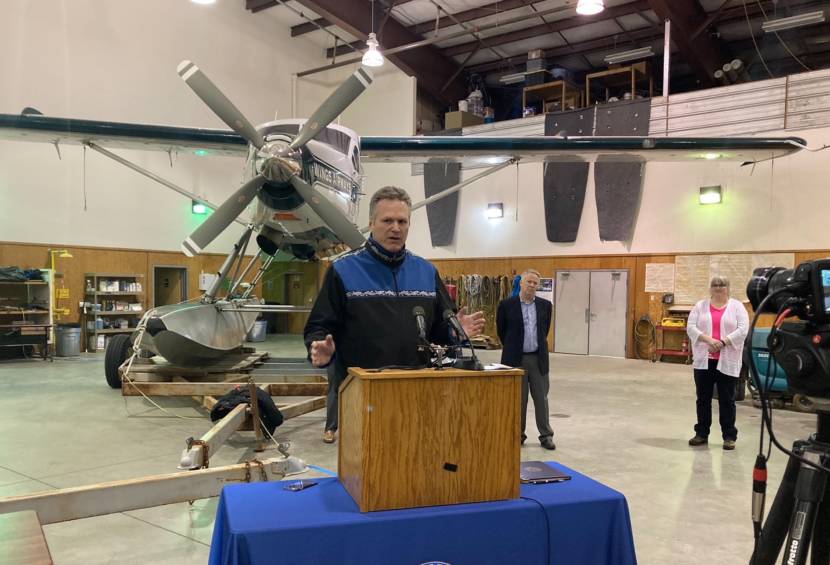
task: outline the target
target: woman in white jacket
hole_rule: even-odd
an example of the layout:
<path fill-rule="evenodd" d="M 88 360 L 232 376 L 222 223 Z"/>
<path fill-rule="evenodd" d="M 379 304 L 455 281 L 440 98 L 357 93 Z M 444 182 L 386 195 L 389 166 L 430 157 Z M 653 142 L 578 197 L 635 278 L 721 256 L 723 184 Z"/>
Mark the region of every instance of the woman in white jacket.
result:
<path fill-rule="evenodd" d="M 723 450 L 733 450 L 737 438 L 735 396 L 742 363 L 742 351 L 749 324 L 748 315 L 742 303 L 729 297 L 729 281 L 724 277 L 713 277 L 710 283 L 710 298 L 699 301 L 690 313 L 687 325 L 687 330 L 693 353 L 693 362 L 697 399 L 697 423 L 694 428 L 695 436 L 689 440 L 689 445 L 696 446 L 707 444 L 712 418 L 712 398 L 715 385 L 718 390 L 719 417 L 723 440 Z"/>

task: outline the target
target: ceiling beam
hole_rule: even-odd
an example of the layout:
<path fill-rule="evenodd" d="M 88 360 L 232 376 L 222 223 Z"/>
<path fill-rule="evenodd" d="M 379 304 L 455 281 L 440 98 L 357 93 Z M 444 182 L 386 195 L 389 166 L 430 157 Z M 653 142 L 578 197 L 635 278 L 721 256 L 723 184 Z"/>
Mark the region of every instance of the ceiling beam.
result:
<path fill-rule="evenodd" d="M 650 7 L 662 21 L 671 20 L 671 39 L 683 58 L 691 66 L 700 82 L 706 86 L 715 86 L 713 72 L 724 64 L 730 57 L 718 40 L 708 34 L 702 33 L 695 35 L 695 31 L 707 21 L 707 14 L 700 5 L 698 0 L 648 0 Z"/>
<path fill-rule="evenodd" d="M 458 24 L 455 22 L 465 23 L 473 20 L 504 13 L 514 9 L 532 5 L 539 2 L 541 0 L 502 0 L 471 9 L 459 12 L 453 14 L 453 19 L 445 15 L 439 18 L 437 26 L 439 29 Z M 434 32 L 436 28 L 436 23 L 434 18 L 415 25 L 409 28 L 412 32 L 421 35 Z"/>
<path fill-rule="evenodd" d="M 318 30 L 321 27 L 328 27 L 333 24 L 324 18 L 318 18 L 310 22 L 306 22 L 290 27 L 291 37 L 295 37 Z"/>
<path fill-rule="evenodd" d="M 483 38 L 481 42 L 485 47 L 492 47 L 539 36 L 545 34 L 563 31 L 588 24 L 636 13 L 650 9 L 648 0 L 638 0 L 631 3 L 607 8 L 599 14 L 592 16 L 577 16 L 554 21 L 499 35 Z M 453 56 L 470 52 L 479 46 L 478 40 L 466 43 L 460 44 L 442 49 L 444 55 Z"/>
<path fill-rule="evenodd" d="M 447 103 L 452 103 L 466 96 L 466 85 L 464 80 L 457 75 L 458 65 L 452 60 L 445 56 L 433 44 L 418 48 L 401 52 L 387 56 L 391 62 L 408 74 L 415 77 L 421 87 L 438 99 Z M 355 37 L 365 39 L 372 30 L 370 19 L 371 2 L 365 0 L 295 0 L 300 4 L 313 11 Z M 379 38 L 382 48 L 388 49 L 416 42 L 423 39 L 413 33 L 393 18 L 388 18 Z"/>
<path fill-rule="evenodd" d="M 598 38 L 583 42 L 560 46 L 544 50 L 544 56 L 548 63 L 559 57 L 582 54 L 619 48 L 619 36 L 615 35 Z M 526 64 L 527 55 L 523 54 L 501 61 L 492 61 L 471 66 L 466 69 L 470 72 L 480 73 L 498 70 L 505 70 Z M 650 27 L 631 31 L 627 34 L 634 41 L 646 42 L 655 40 L 663 37 L 663 32 Z"/>

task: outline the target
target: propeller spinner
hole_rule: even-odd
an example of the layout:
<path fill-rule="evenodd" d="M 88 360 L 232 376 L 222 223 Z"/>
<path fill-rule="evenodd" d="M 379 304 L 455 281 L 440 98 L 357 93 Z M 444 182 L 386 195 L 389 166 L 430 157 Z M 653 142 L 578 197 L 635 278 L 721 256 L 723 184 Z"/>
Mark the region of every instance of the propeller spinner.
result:
<path fill-rule="evenodd" d="M 230 127 L 258 149 L 262 164 L 256 176 L 241 187 L 229 198 L 198 228 L 182 243 L 182 250 L 188 257 L 198 254 L 241 214 L 268 180 L 276 182 L 290 182 L 307 204 L 329 227 L 341 241 L 354 248 L 363 244 L 365 239 L 358 229 L 326 198 L 314 190 L 300 175 L 299 152 L 312 139 L 338 116 L 370 85 L 374 77 L 366 70 L 360 67 L 330 95 L 303 125 L 298 134 L 288 145 L 276 142 L 267 144 L 258 131 L 220 90 L 193 62 L 185 60 L 177 67 L 178 74 L 207 106 Z"/>

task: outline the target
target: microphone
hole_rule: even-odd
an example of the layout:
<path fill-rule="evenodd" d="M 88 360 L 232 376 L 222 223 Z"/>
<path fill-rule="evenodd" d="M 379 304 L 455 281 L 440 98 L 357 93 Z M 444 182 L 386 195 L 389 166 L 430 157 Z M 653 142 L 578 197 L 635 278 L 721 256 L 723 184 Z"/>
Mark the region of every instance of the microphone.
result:
<path fill-rule="evenodd" d="M 419 338 L 422 340 L 426 341 L 426 329 L 425 312 L 422 306 L 415 306 L 412 311 L 412 313 L 415 318 L 418 330 Z"/>
<path fill-rule="evenodd" d="M 455 331 L 462 341 L 462 345 L 466 341 L 470 348 L 471 358 L 465 359 L 458 358 L 455 363 L 455 367 L 461 369 L 474 370 L 483 371 L 483 366 L 477 358 L 475 352 L 474 348 L 469 337 L 463 328 L 455 313 L 452 309 L 448 308 L 443 311 L 443 318 Z"/>
<path fill-rule="evenodd" d="M 461 324 L 453 310 L 448 308 L 443 311 L 443 319 L 450 324 L 460 338 L 469 342 L 469 338 L 463 328 Z"/>

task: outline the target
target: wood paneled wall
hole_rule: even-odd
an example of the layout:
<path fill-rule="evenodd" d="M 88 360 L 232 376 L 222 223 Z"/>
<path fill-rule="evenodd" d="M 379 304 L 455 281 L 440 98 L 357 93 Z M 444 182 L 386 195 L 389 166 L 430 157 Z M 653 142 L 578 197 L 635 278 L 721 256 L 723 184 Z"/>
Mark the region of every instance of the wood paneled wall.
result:
<path fill-rule="evenodd" d="M 60 300 L 58 306 L 69 308 L 70 315 L 60 317 L 59 322 L 79 322 L 81 315 L 78 302 L 84 301 L 84 277 L 85 273 L 144 274 L 145 308 L 153 305 L 153 266 L 182 266 L 188 269 L 188 299 L 202 295 L 198 287 L 200 273 L 216 273 L 226 257 L 220 254 L 205 254 L 190 259 L 179 252 L 153 251 L 91 247 L 68 247 L 57 245 L 50 245 L 1 242 L 0 247 L 0 265 L 24 268 L 50 268 L 50 249 L 66 249 L 72 254 L 73 258 L 55 258 L 56 279 L 55 288 L 69 288 L 69 298 Z"/>
<path fill-rule="evenodd" d="M 520 274 L 525 268 L 533 268 L 541 272 L 544 277 L 552 277 L 557 270 L 570 270 L 628 269 L 629 275 L 626 352 L 629 358 L 634 358 L 634 324 L 644 315 L 650 315 L 655 323 L 662 317 L 662 293 L 648 293 L 644 292 L 645 276 L 645 267 L 647 263 L 674 263 L 676 254 L 655 254 L 649 255 L 564 256 L 550 257 L 482 258 L 478 259 L 436 259 L 431 261 L 438 269 L 442 277 L 456 278 L 462 274 L 499 275 Z M 830 256 L 830 250 L 812 250 L 810 251 L 795 251 L 795 265 L 805 261 L 822 258 Z M 553 331 L 549 337 L 549 346 L 553 349 Z M 768 324 L 768 319 L 758 324 Z M 712 252 L 704 255 L 716 254 Z"/>

